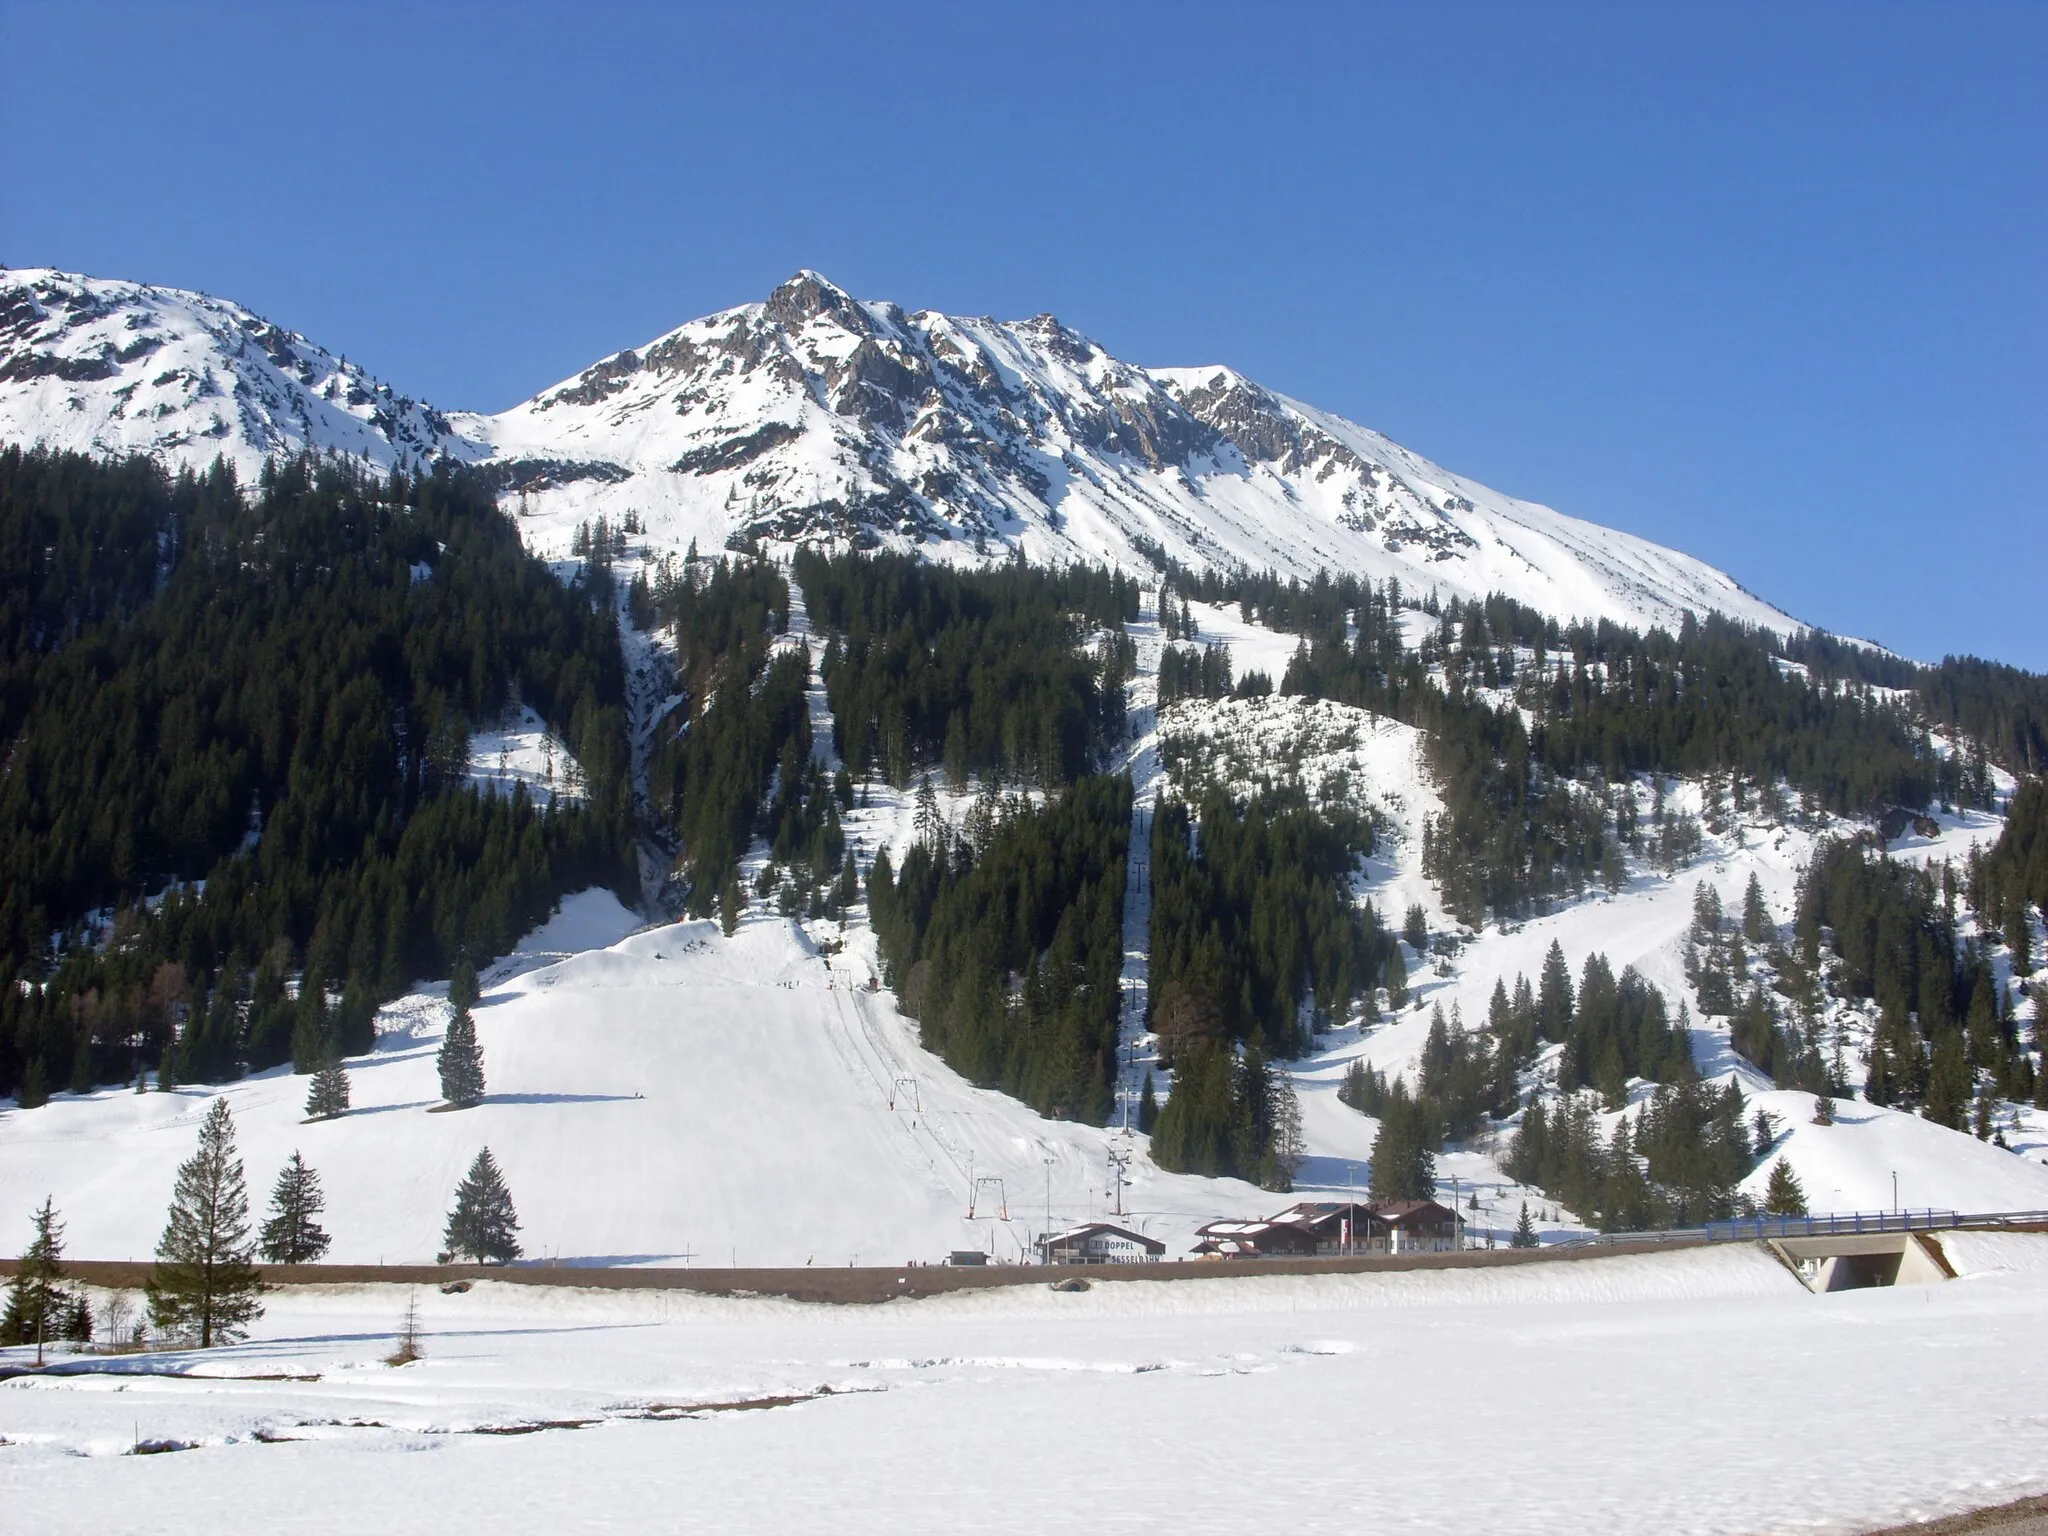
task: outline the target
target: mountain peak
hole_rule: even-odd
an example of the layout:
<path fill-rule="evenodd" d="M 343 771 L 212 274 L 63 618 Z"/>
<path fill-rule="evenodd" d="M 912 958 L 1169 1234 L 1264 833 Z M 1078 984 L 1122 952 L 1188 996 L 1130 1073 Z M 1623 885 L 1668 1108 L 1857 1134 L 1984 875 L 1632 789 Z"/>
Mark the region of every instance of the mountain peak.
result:
<path fill-rule="evenodd" d="M 860 305 L 844 290 L 816 271 L 807 268 L 800 270 L 776 288 L 768 297 L 765 307 L 768 317 L 785 328 L 796 329 L 817 318 L 828 314 L 857 329 L 866 329 Z"/>

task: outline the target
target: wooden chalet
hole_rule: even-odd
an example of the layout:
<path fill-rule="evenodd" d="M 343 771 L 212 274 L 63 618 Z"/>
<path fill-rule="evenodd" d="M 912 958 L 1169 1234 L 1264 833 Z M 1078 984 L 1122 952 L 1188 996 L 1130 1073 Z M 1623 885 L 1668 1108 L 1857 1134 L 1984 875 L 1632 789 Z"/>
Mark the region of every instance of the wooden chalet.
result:
<path fill-rule="evenodd" d="M 1219 1258 L 1298 1257 L 1314 1256 L 1314 1235 L 1298 1223 L 1276 1220 L 1222 1220 L 1209 1223 L 1198 1230 L 1193 1253 L 1200 1257 Z"/>
<path fill-rule="evenodd" d="M 1165 1252 L 1165 1243 L 1108 1223 L 1090 1222 L 1040 1238 L 1037 1245 L 1043 1262 L 1050 1264 L 1087 1265 L 1157 1262 Z"/>
<path fill-rule="evenodd" d="M 1457 1212 L 1433 1200 L 1374 1202 L 1374 1216 L 1387 1227 L 1388 1252 L 1425 1252 L 1454 1251 L 1462 1246 L 1462 1219 Z"/>
<path fill-rule="evenodd" d="M 1462 1246 L 1460 1220 L 1456 1212 L 1432 1200 L 1356 1202 L 1301 1202 L 1264 1220 L 1219 1220 L 1199 1228 L 1193 1253 L 1203 1258 L 1293 1258 L 1454 1251 Z"/>

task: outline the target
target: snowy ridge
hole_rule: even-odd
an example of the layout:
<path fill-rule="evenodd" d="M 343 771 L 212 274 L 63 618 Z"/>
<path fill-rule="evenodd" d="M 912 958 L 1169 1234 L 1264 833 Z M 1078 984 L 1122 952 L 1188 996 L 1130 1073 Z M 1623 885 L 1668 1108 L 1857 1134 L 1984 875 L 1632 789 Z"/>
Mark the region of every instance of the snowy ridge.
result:
<path fill-rule="evenodd" d="M 448 415 L 396 393 L 353 364 L 228 302 L 193 293 L 34 269 L 0 273 L 0 440 L 103 453 L 146 452 L 198 469 L 223 454 L 247 477 L 272 454 L 334 450 L 386 465 L 441 456 L 484 462 L 531 548 L 560 559 L 585 520 L 637 517 L 648 553 L 720 548 L 736 538 L 779 547 L 810 541 L 912 549 L 948 562 L 999 558 L 1019 548 L 1038 561 L 1107 560 L 1141 572 L 1162 556 L 1196 567 L 1359 574 L 1453 597 L 1502 592 L 1550 614 L 1673 627 L 1684 613 L 1713 610 L 1783 631 L 1797 621 L 1692 557 L 1501 494 L 1435 465 L 1366 428 L 1267 390 L 1225 367 L 1146 369 L 1121 360 L 1048 314 L 1010 323 L 858 301 L 815 272 L 800 272 L 760 302 L 728 309 L 606 358 L 504 413 Z"/>
<path fill-rule="evenodd" d="M 760 303 L 723 311 L 609 358 L 504 414 L 451 419 L 508 468 L 508 498 L 537 547 L 564 548 L 581 520 L 637 512 L 657 547 L 716 547 L 734 534 L 773 545 L 819 539 L 920 549 L 934 559 L 969 560 L 1020 548 L 1037 561 L 1108 560 L 1141 571 L 1159 553 L 1195 567 L 1266 569 L 1306 578 L 1325 568 L 1473 597 L 1499 590 L 1550 613 L 1672 626 L 1685 611 L 1715 610 L 1785 631 L 1797 623 L 1714 569 L 1679 553 L 1509 497 L 1448 472 L 1365 428 L 1270 392 L 1226 368 L 1146 370 L 1118 359 L 1049 315 L 1009 323 L 857 301 L 815 272 L 800 272 Z"/>
<path fill-rule="evenodd" d="M 268 458 L 310 450 L 362 455 L 381 467 L 440 455 L 473 456 L 440 413 L 381 384 L 358 366 L 225 300 L 182 290 L 78 276 L 47 269 L 0 270 L 0 440 L 96 454 L 148 453 L 199 471 L 223 456 L 248 483 Z"/>

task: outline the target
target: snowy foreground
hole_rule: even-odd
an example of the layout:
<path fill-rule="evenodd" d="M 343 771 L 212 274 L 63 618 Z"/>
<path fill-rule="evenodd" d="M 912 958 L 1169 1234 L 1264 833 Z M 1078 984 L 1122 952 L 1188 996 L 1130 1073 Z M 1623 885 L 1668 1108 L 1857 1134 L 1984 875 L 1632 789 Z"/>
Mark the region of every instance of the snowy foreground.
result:
<path fill-rule="evenodd" d="M 386 1366 L 408 1293 L 397 1286 L 275 1293 L 254 1342 L 214 1352 L 77 1362 L 84 1374 L 17 1378 L 0 1386 L 0 1503 L 39 1531 L 781 1530 L 1038 1531 L 1087 1506 L 1112 1530 L 1851 1532 L 2048 1491 L 2042 1447 L 2048 1356 L 2030 1346 L 2048 1299 L 2048 1238 L 1957 1234 L 1946 1239 L 1962 1279 L 1945 1285 L 1812 1296 L 1759 1248 L 1743 1247 L 1472 1272 L 1101 1283 L 1078 1295 L 1031 1286 L 866 1308 L 482 1284 L 466 1295 L 418 1292 L 425 1358 Z M 138 1440 L 189 1447 L 176 1454 L 128 1455 Z"/>

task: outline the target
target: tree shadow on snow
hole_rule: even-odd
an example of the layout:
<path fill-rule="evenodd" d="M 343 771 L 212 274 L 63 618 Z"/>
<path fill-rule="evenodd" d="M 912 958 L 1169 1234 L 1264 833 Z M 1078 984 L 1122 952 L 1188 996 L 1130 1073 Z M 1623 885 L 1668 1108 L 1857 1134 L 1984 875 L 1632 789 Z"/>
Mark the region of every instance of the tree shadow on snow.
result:
<path fill-rule="evenodd" d="M 421 1100 L 387 1104 L 369 1105 L 351 1108 L 336 1118 L 345 1119 L 354 1119 L 376 1114 L 407 1111 L 428 1108 L 441 1101 L 434 1099 Z"/>

